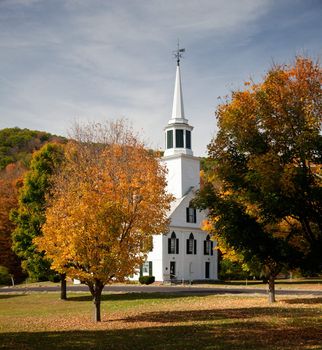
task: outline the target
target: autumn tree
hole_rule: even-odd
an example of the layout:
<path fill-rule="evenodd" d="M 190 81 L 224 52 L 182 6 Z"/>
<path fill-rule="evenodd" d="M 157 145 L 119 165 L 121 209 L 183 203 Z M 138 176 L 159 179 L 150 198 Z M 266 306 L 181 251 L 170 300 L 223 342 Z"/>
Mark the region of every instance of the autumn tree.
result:
<path fill-rule="evenodd" d="M 15 281 L 19 281 L 23 279 L 24 275 L 21 269 L 21 263 L 18 257 L 12 250 L 12 240 L 11 236 L 14 226 L 9 217 L 10 211 L 17 207 L 18 203 L 18 189 L 20 185 L 22 176 L 26 170 L 24 166 L 18 162 L 16 163 L 7 165 L 5 169 L 0 170 L 0 266 L 6 267 L 11 275 L 13 276 Z"/>
<path fill-rule="evenodd" d="M 23 180 L 23 185 L 19 194 L 19 199 L 18 208 L 12 211 L 11 218 L 16 227 L 12 234 L 13 242 L 13 248 L 16 253 L 22 260 L 22 267 L 32 279 L 41 280 L 48 280 L 55 272 L 51 270 L 51 262 L 45 258 L 43 253 L 36 251 L 32 238 L 42 235 L 42 226 L 45 221 L 46 195 L 51 187 L 50 177 L 59 166 L 63 159 L 63 146 L 59 144 L 49 143 L 33 154 L 30 167 Z"/>
<path fill-rule="evenodd" d="M 321 120 L 322 110 L 322 72 L 320 66 L 308 58 L 297 57 L 293 65 L 275 65 L 266 75 L 262 83 L 247 82 L 244 90 L 234 92 L 217 110 L 218 133 L 209 146 L 209 155 L 212 165 L 205 177 L 207 184 L 200 195 L 201 205 L 210 208 L 208 227 L 213 230 L 221 242 L 228 250 L 234 251 L 241 259 L 250 263 L 249 254 L 259 258 L 259 262 L 267 267 L 267 261 L 271 261 L 276 268 L 269 268 L 269 279 L 273 282 L 282 265 L 286 263 L 321 272 L 322 262 L 320 256 L 322 249 L 322 179 L 321 174 L 322 152 Z"/>
<path fill-rule="evenodd" d="M 35 240 L 40 250 L 45 251 L 47 257 L 53 261 L 52 265 L 56 270 L 66 273 L 69 277 L 79 279 L 88 286 L 94 301 L 95 321 L 101 321 L 100 302 L 104 285 L 115 280 L 121 280 L 130 275 L 144 262 L 147 253 L 151 248 L 151 236 L 167 231 L 168 220 L 166 215 L 171 198 L 165 191 L 165 170 L 160 164 L 154 154 L 148 151 L 143 144 L 126 125 L 124 121 L 117 121 L 102 125 L 98 124 L 90 124 L 83 127 L 77 126 L 74 131 L 73 140 L 68 143 L 66 149 L 66 161 L 61 172 L 55 176 L 52 200 L 46 212 L 46 222 L 43 228 L 44 236 Z"/>

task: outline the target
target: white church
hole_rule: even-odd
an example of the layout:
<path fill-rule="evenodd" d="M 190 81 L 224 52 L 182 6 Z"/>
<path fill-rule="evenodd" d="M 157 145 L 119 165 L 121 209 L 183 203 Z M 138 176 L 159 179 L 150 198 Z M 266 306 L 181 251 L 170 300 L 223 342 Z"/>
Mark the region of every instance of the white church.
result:
<path fill-rule="evenodd" d="M 205 213 L 188 206 L 200 186 L 200 159 L 192 154 L 192 132 L 193 128 L 185 117 L 181 84 L 180 61 L 182 49 L 178 49 L 176 54 L 177 62 L 172 116 L 165 128 L 165 151 L 162 161 L 168 169 L 167 180 L 167 190 L 174 195 L 175 199 L 172 204 L 169 214 L 170 224 L 168 233 L 153 236 L 153 248 L 135 279 L 147 275 L 154 276 L 156 281 L 170 281 L 185 282 L 218 280 L 218 263 L 217 250 L 214 250 L 215 244 L 207 233 L 201 230 L 201 224 L 205 217 Z"/>

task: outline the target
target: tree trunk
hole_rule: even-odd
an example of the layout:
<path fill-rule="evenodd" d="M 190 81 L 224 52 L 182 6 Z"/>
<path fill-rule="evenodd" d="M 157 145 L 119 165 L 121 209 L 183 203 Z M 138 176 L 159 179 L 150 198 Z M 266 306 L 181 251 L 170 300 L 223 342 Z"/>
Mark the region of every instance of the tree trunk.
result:
<path fill-rule="evenodd" d="M 97 291 L 95 292 L 94 303 L 94 321 L 96 322 L 100 322 L 101 320 L 101 292 Z"/>
<path fill-rule="evenodd" d="M 276 302 L 275 295 L 275 277 L 273 276 L 269 276 L 268 284 L 269 290 L 268 288 L 268 293 L 269 303 L 273 303 Z"/>
<path fill-rule="evenodd" d="M 91 293 L 93 297 L 94 309 L 94 321 L 96 322 L 100 322 L 101 320 L 101 296 L 104 285 L 100 280 L 95 280 L 95 282 L 93 283 L 89 283 L 88 285 Z"/>
<path fill-rule="evenodd" d="M 60 275 L 61 277 L 61 290 L 60 299 L 63 300 L 67 300 L 67 287 L 66 278 L 66 274 L 62 274 Z"/>

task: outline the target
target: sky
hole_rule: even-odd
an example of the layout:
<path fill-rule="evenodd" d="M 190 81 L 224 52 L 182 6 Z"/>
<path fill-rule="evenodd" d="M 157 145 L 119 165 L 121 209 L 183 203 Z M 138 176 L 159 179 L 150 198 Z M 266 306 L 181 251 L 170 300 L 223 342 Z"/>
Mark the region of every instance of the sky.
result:
<path fill-rule="evenodd" d="M 149 147 L 156 149 L 164 149 L 163 128 L 171 117 L 176 64 L 173 54 L 179 38 L 181 47 L 186 49 L 181 65 L 184 106 L 186 117 L 194 128 L 192 135 L 192 148 L 196 156 L 206 156 L 207 146 L 216 133 L 215 111 L 220 99 L 243 87 L 243 82 L 251 79 L 259 81 L 274 63 L 291 63 L 296 55 L 307 55 L 316 60 L 322 57 L 322 0 L 105 0 L 0 0 L 0 128 L 15 127 L 46 131 L 58 135 L 67 135 L 74 122 L 86 123 L 126 118 L 148 143 Z"/>

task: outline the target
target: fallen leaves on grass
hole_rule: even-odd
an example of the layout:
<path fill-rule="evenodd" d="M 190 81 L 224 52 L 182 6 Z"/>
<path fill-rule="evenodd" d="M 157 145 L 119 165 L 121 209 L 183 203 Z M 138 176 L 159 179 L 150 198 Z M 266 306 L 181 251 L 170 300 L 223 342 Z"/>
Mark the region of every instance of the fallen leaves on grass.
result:
<path fill-rule="evenodd" d="M 11 339 L 14 334 L 25 334 L 39 334 L 47 339 L 51 335 L 58 333 L 57 337 L 69 334 L 79 334 L 85 341 L 99 333 L 103 337 L 115 336 L 115 343 L 125 336 L 142 337 L 142 342 L 149 341 L 154 341 L 154 337 L 160 337 L 163 342 L 168 341 L 170 347 L 178 343 L 183 335 L 197 349 L 204 349 L 205 344 L 212 342 L 220 344 L 228 344 L 228 348 L 253 348 L 270 349 L 269 345 L 274 344 L 275 349 L 317 349 L 322 340 L 321 318 L 322 314 L 321 298 L 308 297 L 304 298 L 285 297 L 273 305 L 268 305 L 265 297 L 253 296 L 174 296 L 154 296 L 137 293 L 130 295 L 106 295 L 102 304 L 103 322 L 95 324 L 92 320 L 92 304 L 84 297 L 78 296 L 66 302 L 61 301 L 49 294 L 26 295 L 19 298 L 12 298 L 0 300 L 0 331 Z M 178 349 L 185 349 L 185 344 L 174 346 Z"/>

